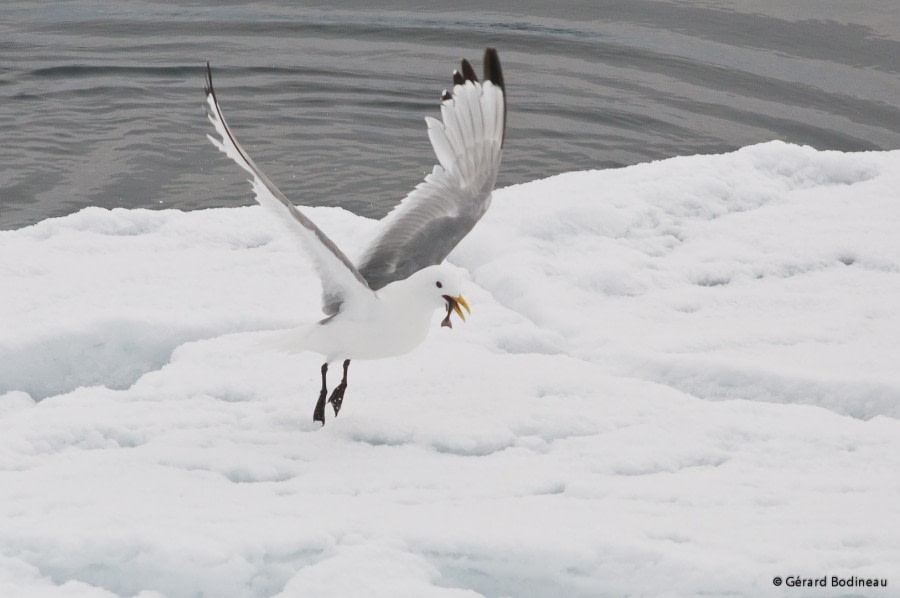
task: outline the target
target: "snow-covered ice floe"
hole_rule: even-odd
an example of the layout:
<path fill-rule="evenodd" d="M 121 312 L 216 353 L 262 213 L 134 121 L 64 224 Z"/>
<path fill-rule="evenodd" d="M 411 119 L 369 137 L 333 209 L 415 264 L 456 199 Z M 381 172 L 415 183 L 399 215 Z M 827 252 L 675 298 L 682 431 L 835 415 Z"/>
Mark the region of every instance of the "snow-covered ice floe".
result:
<path fill-rule="evenodd" d="M 774 576 L 887 578 L 888 588 L 815 588 L 815 596 L 893 596 L 900 584 L 900 152 L 838 153 L 772 142 L 725 155 L 684 157 L 610 171 L 576 172 L 499 190 L 486 217 L 449 258 L 469 280 L 466 292 L 473 309 L 469 324 L 434 330 L 422 348 L 396 359 L 355 363 L 342 415 L 321 429 L 308 417 L 317 387 L 318 355 L 286 355 L 257 348 L 264 330 L 293 327 L 320 306 L 316 277 L 289 238 L 257 207 L 182 212 L 90 208 L 0 236 L 0 597 L 165 597 L 788 596 L 814 595 L 772 582 Z M 340 246 L 360 252 L 374 231 L 373 222 L 333 207 L 307 211 Z"/>

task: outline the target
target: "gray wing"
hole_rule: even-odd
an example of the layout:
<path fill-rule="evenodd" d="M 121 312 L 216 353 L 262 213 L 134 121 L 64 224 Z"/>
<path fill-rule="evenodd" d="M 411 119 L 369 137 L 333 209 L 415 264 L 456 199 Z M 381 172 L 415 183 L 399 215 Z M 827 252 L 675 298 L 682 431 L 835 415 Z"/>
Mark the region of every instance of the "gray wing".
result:
<path fill-rule="evenodd" d="M 257 201 L 279 217 L 295 230 L 301 245 L 312 259 L 321 280 L 323 291 L 323 311 L 329 315 L 337 314 L 344 304 L 375 299 L 374 293 L 357 269 L 339 248 L 308 218 L 294 206 L 256 165 L 236 139 L 224 118 L 213 88 L 211 70 L 207 63 L 206 105 L 209 119 L 222 139 L 218 140 L 210 135 L 206 136 L 215 146 L 253 176 L 251 183 Z"/>
<path fill-rule="evenodd" d="M 462 60 L 462 73 L 455 71 L 452 92 L 444 92 L 441 106 L 442 122 L 426 116 L 429 137 L 439 162 L 432 171 L 383 221 L 379 234 L 365 252 L 359 263 L 358 270 L 372 289 L 377 290 L 392 282 L 403 279 L 423 268 L 440 263 L 476 224 L 489 207 L 492 191 L 498 174 L 505 131 L 506 110 L 505 89 L 499 59 L 495 49 L 487 48 L 484 60 L 484 82 L 479 82 L 469 62 Z"/>

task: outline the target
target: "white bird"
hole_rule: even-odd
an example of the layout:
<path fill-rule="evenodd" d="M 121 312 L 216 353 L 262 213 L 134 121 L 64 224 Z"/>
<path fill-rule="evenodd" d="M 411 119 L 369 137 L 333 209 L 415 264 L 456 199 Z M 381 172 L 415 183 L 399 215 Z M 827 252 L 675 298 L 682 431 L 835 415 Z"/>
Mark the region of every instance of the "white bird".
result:
<path fill-rule="evenodd" d="M 460 305 L 469 312 L 469 306 L 460 294 L 461 278 L 441 262 L 487 211 L 500 165 L 506 119 L 505 87 L 497 51 L 489 47 L 484 54 L 484 82 L 479 82 L 470 63 L 463 58 L 460 71 L 454 70 L 452 90 L 444 90 L 441 100 L 442 121 L 426 116 L 429 137 L 439 163 L 382 221 L 379 232 L 356 266 L 321 230 L 280 192 L 241 146 L 226 123 L 213 88 L 211 69 L 207 63 L 206 105 L 209 117 L 221 139 L 208 135 L 209 141 L 249 173 L 257 202 L 288 220 L 321 279 L 323 311 L 327 317 L 315 324 L 292 332 L 290 344 L 292 351 L 314 351 L 326 357 L 321 369 L 322 386 L 312 419 L 324 425 L 327 388 L 326 376 L 329 363 L 343 359 L 343 379 L 328 399 L 337 417 L 347 386 L 347 371 L 351 359 L 376 359 L 408 353 L 424 341 L 435 311 L 445 306 L 447 313 L 440 325 L 452 327 L 450 316 L 454 311 L 465 321 Z"/>

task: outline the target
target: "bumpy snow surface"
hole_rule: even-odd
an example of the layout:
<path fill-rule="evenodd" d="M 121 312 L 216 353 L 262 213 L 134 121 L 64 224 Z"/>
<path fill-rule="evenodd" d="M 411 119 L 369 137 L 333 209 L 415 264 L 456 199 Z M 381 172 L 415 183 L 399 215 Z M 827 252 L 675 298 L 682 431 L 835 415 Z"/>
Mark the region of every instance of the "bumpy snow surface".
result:
<path fill-rule="evenodd" d="M 611 171 L 576 172 L 497 191 L 486 217 L 449 258 L 470 280 L 464 294 L 474 309 L 469 323 L 432 331 L 424 346 L 401 358 L 352 364 L 343 411 L 322 429 L 311 420 L 319 385 L 319 358 L 260 349 L 261 333 L 319 319 L 319 282 L 289 237 L 257 206 L 194 212 L 89 209 L 0 236 L 0 597 L 286 597 L 892 596 L 900 592 L 900 151 L 846 154 L 772 142 L 725 155 L 685 157 Z M 361 250 L 377 224 L 332 207 L 307 211 L 352 256 Z M 774 576 L 887 578 L 888 588 L 799 588 L 773 585 Z"/>

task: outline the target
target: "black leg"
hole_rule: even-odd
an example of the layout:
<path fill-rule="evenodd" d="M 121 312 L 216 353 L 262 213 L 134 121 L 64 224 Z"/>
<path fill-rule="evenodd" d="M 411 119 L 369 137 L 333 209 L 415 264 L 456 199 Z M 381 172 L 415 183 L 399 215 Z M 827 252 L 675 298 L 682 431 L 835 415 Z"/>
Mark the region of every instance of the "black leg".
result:
<path fill-rule="evenodd" d="M 315 408 L 313 417 L 314 421 L 322 422 L 323 427 L 325 423 L 324 410 L 326 402 L 327 391 L 326 384 L 326 377 L 328 366 L 327 362 L 322 365 L 321 371 L 322 375 L 322 386 L 318 400 Z"/>
<path fill-rule="evenodd" d="M 332 404 L 334 411 L 336 417 L 341 409 L 345 391 L 347 387 L 347 376 L 350 360 L 348 359 L 343 362 L 343 377 L 341 382 L 333 391 L 331 396 L 328 401 L 328 402 Z"/>

